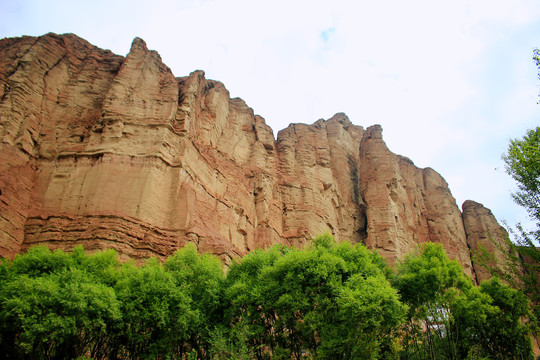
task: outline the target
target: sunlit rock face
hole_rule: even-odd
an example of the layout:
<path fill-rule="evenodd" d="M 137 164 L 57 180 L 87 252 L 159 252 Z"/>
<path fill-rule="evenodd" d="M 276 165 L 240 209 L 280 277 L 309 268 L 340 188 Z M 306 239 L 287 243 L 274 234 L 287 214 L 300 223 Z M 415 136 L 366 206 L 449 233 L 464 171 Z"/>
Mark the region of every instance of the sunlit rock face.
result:
<path fill-rule="evenodd" d="M 222 83 L 206 79 L 203 71 L 196 71 L 185 77 L 175 77 L 156 52 L 149 50 L 143 40 L 136 38 L 128 55 L 123 57 L 98 48 L 74 35 L 48 34 L 39 38 L 28 37 L 0 40 L 0 256 L 11 257 L 35 244 L 68 249 L 80 244 L 89 249 L 115 248 L 124 258 L 166 257 L 188 242 L 194 242 L 199 250 L 216 254 L 226 261 L 257 248 L 265 248 L 277 243 L 302 247 L 315 235 L 328 231 L 341 241 L 363 242 L 393 263 L 419 243 L 429 241 L 442 242 L 452 258 L 460 261 L 469 275 L 473 275 L 465 223 L 445 180 L 433 170 L 417 168 L 412 161 L 389 151 L 382 138 L 382 128 L 377 125 L 365 128 L 352 124 L 345 114 L 340 113 L 327 120 L 319 120 L 311 125 L 292 124 L 274 137 L 272 129 L 239 98 L 232 99 Z"/>
<path fill-rule="evenodd" d="M 481 204 L 467 199 L 462 205 L 463 215 L 463 220 L 467 235 L 467 241 L 472 252 L 486 251 L 493 255 L 493 259 L 488 265 L 492 267 L 504 263 L 505 259 L 502 253 L 510 251 L 506 245 L 505 245 L 509 235 L 505 229 L 498 223 L 492 212 Z M 480 282 L 491 277 L 489 270 L 479 264 L 473 263 L 473 267 L 476 279 Z"/>
<path fill-rule="evenodd" d="M 445 180 L 436 172 L 430 168 L 420 169 L 409 159 L 390 152 L 382 139 L 382 130 L 380 126 L 369 127 L 360 143 L 360 191 L 366 204 L 367 226 L 367 234 L 366 245 L 371 248 L 375 248 L 392 263 L 401 258 L 418 244 L 429 241 L 442 243 L 450 257 L 458 260 L 464 267 L 467 274 L 472 275 L 470 256 L 465 231 L 460 212 Z"/>

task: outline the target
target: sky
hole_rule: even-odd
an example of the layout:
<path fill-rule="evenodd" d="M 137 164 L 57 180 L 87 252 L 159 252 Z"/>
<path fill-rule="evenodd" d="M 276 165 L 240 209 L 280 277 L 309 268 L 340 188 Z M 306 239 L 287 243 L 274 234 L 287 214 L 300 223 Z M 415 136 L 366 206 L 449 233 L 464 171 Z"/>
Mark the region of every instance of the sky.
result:
<path fill-rule="evenodd" d="M 540 125 L 540 79 L 532 57 L 533 49 L 540 47 L 540 0 L 379 0 L 333 1 L 303 0 L 197 0 L 109 1 L 0 0 L 0 38 L 27 35 L 37 36 L 47 33 L 74 33 L 99 47 L 124 55 L 128 53 L 132 40 L 138 36 L 145 40 L 149 48 L 157 51 L 176 76 L 185 76 L 197 69 L 204 70 L 207 78 L 223 82 L 233 97 L 240 97 L 277 132 L 292 123 L 311 123 L 344 111 L 353 123 L 365 127 L 379 123 L 383 128 L 383 137 L 390 150 L 413 160 L 418 167 L 432 167 L 446 179 L 459 207 L 467 199 L 478 201 L 492 210 L 498 220 L 528 223 L 526 212 L 513 203 L 510 195 L 515 189 L 515 183 L 505 172 L 501 156 L 507 148 L 510 138 L 521 138 L 526 131 Z"/>

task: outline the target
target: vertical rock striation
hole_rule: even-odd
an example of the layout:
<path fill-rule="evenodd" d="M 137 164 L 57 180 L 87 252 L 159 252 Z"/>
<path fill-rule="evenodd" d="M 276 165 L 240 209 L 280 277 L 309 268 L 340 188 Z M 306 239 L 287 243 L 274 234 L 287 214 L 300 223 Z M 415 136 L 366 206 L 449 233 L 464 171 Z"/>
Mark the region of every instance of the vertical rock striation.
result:
<path fill-rule="evenodd" d="M 472 268 L 466 234 L 472 238 L 445 180 L 432 169 L 418 169 L 410 160 L 390 152 L 382 139 L 382 129 L 377 124 L 366 129 L 355 125 L 342 113 L 310 125 L 293 124 L 278 133 L 276 141 L 271 128 L 240 99 L 231 97 L 222 83 L 206 79 L 203 71 L 196 71 L 185 77 L 176 78 L 155 51 L 149 50 L 143 40 L 136 37 L 126 58 L 95 47 L 74 35 L 48 34 L 38 38 L 26 37 L 0 40 L 0 255 L 9 257 L 36 244 L 67 248 L 80 244 L 89 249 L 114 248 L 123 256 L 133 258 L 166 257 L 189 241 L 195 243 L 200 250 L 218 254 L 225 262 L 256 248 L 264 248 L 276 243 L 302 246 L 317 233 L 330 232 L 339 240 L 362 242 L 378 250 L 393 264 L 418 243 L 434 241 L 443 243 L 450 256 L 460 261 L 472 276 Z"/>
<path fill-rule="evenodd" d="M 329 232 L 339 240 L 347 239 L 356 242 L 363 241 L 365 237 L 365 211 L 362 197 L 359 190 L 358 165 L 359 161 L 358 154 L 359 144 L 364 131 L 361 127 L 353 125 L 345 114 L 338 114 L 326 121 L 320 120 L 312 125 L 293 124 L 278 133 L 276 145 L 278 156 L 278 173 L 277 181 L 282 203 L 282 236 L 292 245 L 301 246 L 315 234 Z"/>
<path fill-rule="evenodd" d="M 442 243 L 450 256 L 460 262 L 464 267 L 466 272 L 471 276 L 471 262 L 466 239 L 465 231 L 460 212 L 445 180 L 436 172 L 429 168 L 421 169 L 416 167 L 410 159 L 391 153 L 382 139 L 382 128 L 377 125 L 368 128 L 360 144 L 360 188 L 366 205 L 367 233 L 366 245 L 371 248 L 375 248 L 392 263 L 401 258 L 417 244 L 429 241 Z"/>
<path fill-rule="evenodd" d="M 73 35 L 58 36 L 50 34 L 39 38 L 26 37 L 17 39 L 5 39 L 0 42 L 0 197 L 0 255 L 12 256 L 21 250 L 25 236 L 25 226 L 32 210 L 34 193 L 44 188 L 35 189 L 37 179 L 43 169 L 41 165 L 50 162 L 55 162 L 60 154 L 66 151 L 74 152 L 82 149 L 82 142 L 92 123 L 98 119 L 109 87 L 122 61 L 121 57 L 95 47 Z"/>
<path fill-rule="evenodd" d="M 488 265 L 495 266 L 504 262 L 503 251 L 509 251 L 505 245 L 508 238 L 508 233 L 497 221 L 491 211 L 481 204 L 467 199 L 462 205 L 463 215 L 463 220 L 467 235 L 467 239 L 470 249 L 474 252 L 482 249 L 494 255 L 494 262 Z M 477 264 L 473 264 L 474 272 L 478 283 L 491 277 L 489 270 Z"/>

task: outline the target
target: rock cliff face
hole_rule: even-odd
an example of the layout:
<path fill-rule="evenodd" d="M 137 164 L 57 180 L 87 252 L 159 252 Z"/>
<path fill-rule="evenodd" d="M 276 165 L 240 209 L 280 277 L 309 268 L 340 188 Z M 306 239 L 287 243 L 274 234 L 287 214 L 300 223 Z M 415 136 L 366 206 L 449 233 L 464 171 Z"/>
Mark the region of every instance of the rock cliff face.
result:
<path fill-rule="evenodd" d="M 382 129 L 377 124 L 366 129 L 355 125 L 342 113 L 310 125 L 293 124 L 278 133 L 276 141 L 272 129 L 240 99 L 231 97 L 222 83 L 206 79 L 202 71 L 196 71 L 185 77 L 176 78 L 155 51 L 148 50 L 143 40 L 136 38 L 126 58 L 95 47 L 74 35 L 48 34 L 38 38 L 27 37 L 0 40 L 0 255 L 9 257 L 36 244 L 67 248 L 82 244 L 88 249 L 114 248 L 127 258 L 166 257 L 189 241 L 195 243 L 201 251 L 213 252 L 226 261 L 256 248 L 263 248 L 275 243 L 303 246 L 313 235 L 328 231 L 338 239 L 364 242 L 394 263 L 419 242 L 434 241 L 443 243 L 450 255 L 462 263 L 469 274 L 473 275 L 468 238 L 482 238 L 482 227 L 468 228 L 485 220 L 486 214 L 477 212 L 469 216 L 469 206 L 464 209 L 465 223 L 445 180 L 432 169 L 418 169 L 410 160 L 390 152 L 382 139 Z"/>
<path fill-rule="evenodd" d="M 490 264 L 492 266 L 498 263 L 504 263 L 505 259 L 503 255 L 502 251 L 510 251 L 505 245 L 505 239 L 508 238 L 508 233 L 497 221 L 491 211 L 480 204 L 470 200 L 466 200 L 463 205 L 463 220 L 470 249 L 474 251 L 480 250 L 481 247 L 493 255 L 495 262 Z M 477 264 L 473 264 L 473 269 L 478 283 L 491 277 L 490 272 L 485 268 Z"/>

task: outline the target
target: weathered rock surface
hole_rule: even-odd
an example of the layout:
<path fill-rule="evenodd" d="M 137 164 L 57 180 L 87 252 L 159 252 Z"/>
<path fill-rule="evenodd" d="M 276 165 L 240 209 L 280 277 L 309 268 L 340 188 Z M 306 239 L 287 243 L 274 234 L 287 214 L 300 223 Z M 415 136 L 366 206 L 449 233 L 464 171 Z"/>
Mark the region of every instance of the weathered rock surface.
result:
<path fill-rule="evenodd" d="M 486 251 L 494 256 L 494 262 L 489 263 L 489 266 L 495 266 L 504 262 L 504 257 L 502 257 L 502 251 L 508 251 L 505 245 L 509 235 L 505 229 L 498 223 L 491 211 L 481 204 L 467 199 L 462 205 L 463 215 L 463 220 L 467 235 L 467 240 L 472 252 L 481 251 L 482 247 Z M 476 279 L 480 282 L 491 277 L 489 270 L 473 262 L 473 267 Z"/>
<path fill-rule="evenodd" d="M 394 262 L 418 243 L 434 241 L 443 243 L 451 257 L 459 260 L 472 276 L 466 225 L 445 180 L 432 169 L 419 169 L 409 159 L 391 153 L 382 139 L 382 128 L 377 125 L 365 129 L 353 124 L 343 113 L 311 125 L 293 124 L 279 132 L 275 141 L 272 129 L 240 99 L 232 99 L 222 83 L 206 79 L 203 71 L 196 71 L 185 77 L 176 78 L 155 51 L 148 50 L 143 40 L 136 38 L 126 58 L 95 47 L 74 35 L 48 34 L 38 38 L 27 37 L 0 40 L 0 255 L 9 257 L 35 244 L 66 248 L 81 244 L 90 249 L 115 248 L 125 257 L 167 256 L 187 242 L 194 242 L 200 250 L 212 252 L 227 260 L 253 249 L 280 243 L 301 246 L 314 235 L 328 231 L 338 239 L 364 242 Z"/>
<path fill-rule="evenodd" d="M 366 206 L 366 213 L 368 221 L 366 243 L 368 247 L 379 249 L 380 253 L 391 262 L 401 258 L 417 244 L 429 241 L 442 243 L 450 256 L 461 263 L 467 273 L 471 274 L 471 261 L 461 214 L 445 180 L 436 172 L 430 168 L 422 169 L 418 168 L 408 159 L 390 152 L 382 139 L 382 130 L 380 126 L 373 126 L 368 129 L 360 145 L 360 191 L 363 195 Z"/>

